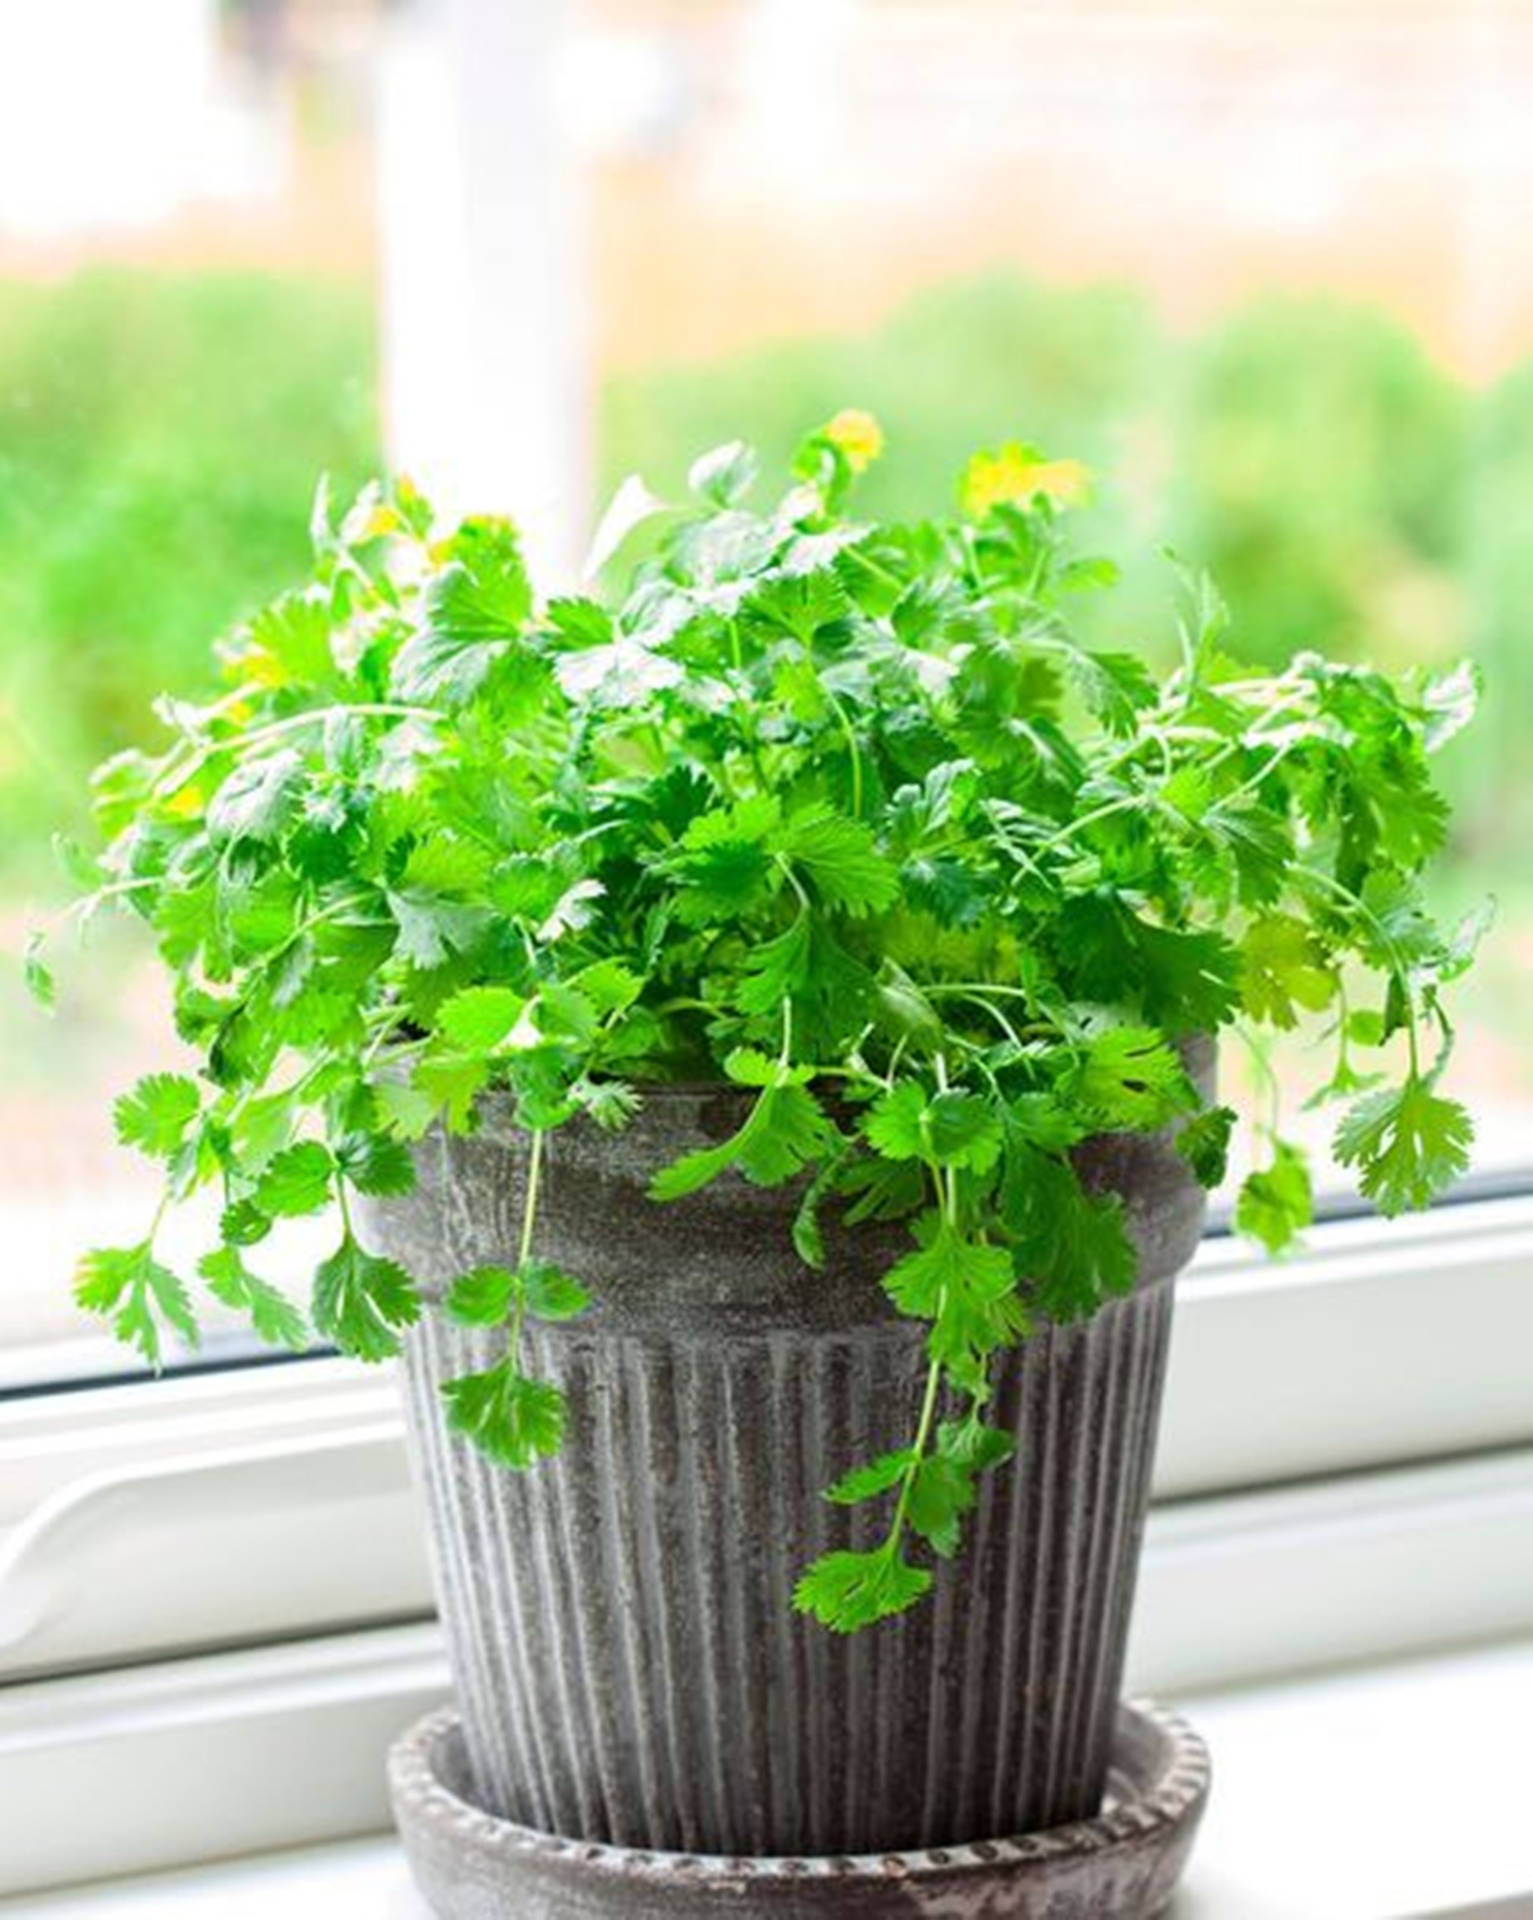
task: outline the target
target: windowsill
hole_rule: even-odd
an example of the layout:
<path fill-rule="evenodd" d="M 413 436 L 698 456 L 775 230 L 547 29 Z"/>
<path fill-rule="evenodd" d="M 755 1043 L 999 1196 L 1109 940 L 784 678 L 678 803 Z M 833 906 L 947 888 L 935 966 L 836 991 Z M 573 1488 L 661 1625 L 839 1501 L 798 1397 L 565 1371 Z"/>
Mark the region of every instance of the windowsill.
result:
<path fill-rule="evenodd" d="M 1414 1920 L 1425 1916 L 1476 1915 L 1504 1920 L 1533 1909 L 1533 1836 L 1525 1806 L 1526 1727 L 1533 1718 L 1533 1640 L 1438 1658 L 1354 1670 L 1177 1702 L 1211 1742 L 1215 1789 L 1186 1882 L 1167 1920 Z M 345 1913 L 357 1920 L 429 1920 L 392 1837 L 375 1837 L 0 1903 L 0 1920 L 260 1920 L 278 1910 L 291 1920 Z"/>

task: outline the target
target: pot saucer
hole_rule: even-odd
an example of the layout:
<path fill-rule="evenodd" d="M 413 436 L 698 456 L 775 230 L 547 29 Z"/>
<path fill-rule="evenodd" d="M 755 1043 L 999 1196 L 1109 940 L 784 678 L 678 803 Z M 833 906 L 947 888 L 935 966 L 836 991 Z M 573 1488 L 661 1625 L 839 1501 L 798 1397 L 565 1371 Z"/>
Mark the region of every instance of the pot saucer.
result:
<path fill-rule="evenodd" d="M 389 1775 L 395 1816 L 416 1882 L 438 1920 L 709 1920 L 725 1915 L 751 1920 L 1040 1920 L 1149 1920 L 1167 1905 L 1191 1847 L 1210 1787 L 1207 1749 L 1185 1722 L 1146 1703 L 1126 1703 L 1119 1709 L 1106 1800 L 1098 1817 L 1031 1835 L 906 1852 L 836 1857 L 732 1857 L 656 1852 L 567 1839 L 534 1831 L 481 1810 L 469 1798 L 468 1769 L 458 1716 L 451 1708 L 432 1713 L 399 1739 L 390 1752 Z"/>

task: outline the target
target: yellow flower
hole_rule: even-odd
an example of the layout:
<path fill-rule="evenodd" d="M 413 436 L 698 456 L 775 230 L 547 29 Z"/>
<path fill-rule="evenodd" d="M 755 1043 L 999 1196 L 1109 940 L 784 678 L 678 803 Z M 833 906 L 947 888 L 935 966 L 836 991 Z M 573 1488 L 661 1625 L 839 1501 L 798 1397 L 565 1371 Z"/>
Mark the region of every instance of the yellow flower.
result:
<path fill-rule="evenodd" d="M 872 414 L 864 410 L 848 408 L 837 413 L 823 429 L 823 435 L 842 455 L 853 473 L 859 474 L 867 469 L 883 452 L 885 441 L 881 427 Z"/>
<path fill-rule="evenodd" d="M 1035 449 L 1013 440 L 994 451 L 981 451 L 971 458 L 960 481 L 960 499 L 964 512 L 977 519 L 999 504 L 1027 507 L 1040 493 L 1061 508 L 1082 505 L 1090 495 L 1090 471 L 1081 461 L 1073 459 L 1046 460 Z"/>

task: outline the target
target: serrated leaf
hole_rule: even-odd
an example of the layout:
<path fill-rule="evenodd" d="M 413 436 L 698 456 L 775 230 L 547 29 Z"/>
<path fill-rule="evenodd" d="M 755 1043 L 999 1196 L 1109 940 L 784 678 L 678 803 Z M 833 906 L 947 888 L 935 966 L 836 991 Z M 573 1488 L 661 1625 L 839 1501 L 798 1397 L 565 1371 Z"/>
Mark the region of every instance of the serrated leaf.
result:
<path fill-rule="evenodd" d="M 903 1480 L 917 1458 L 912 1448 L 907 1448 L 885 1453 L 866 1465 L 850 1470 L 827 1489 L 824 1497 L 835 1504 L 850 1505 L 862 1503 L 894 1488 Z"/>
<path fill-rule="evenodd" d="M 765 1186 L 781 1185 L 826 1150 L 837 1136 L 811 1094 L 801 1085 L 785 1084 L 765 1087 L 739 1131 L 717 1147 L 696 1150 L 657 1172 L 649 1184 L 651 1198 L 662 1201 L 679 1199 L 702 1188 L 727 1170 L 736 1169 L 753 1183 Z"/>
<path fill-rule="evenodd" d="M 753 946 L 743 964 L 741 982 L 735 992 L 735 1003 L 743 1013 L 772 1014 L 778 1012 L 784 1002 L 808 986 L 813 932 L 807 914 L 800 914 L 784 933 Z"/>
<path fill-rule="evenodd" d="M 879 1097 L 863 1122 L 863 1129 L 871 1145 L 884 1157 L 893 1160 L 912 1160 L 925 1158 L 927 1143 L 923 1127 L 928 1102 L 927 1089 L 915 1080 L 902 1080 Z"/>
<path fill-rule="evenodd" d="M 404 1082 L 384 1081 L 375 1085 L 374 1092 L 381 1118 L 389 1130 L 402 1141 L 417 1141 L 428 1131 L 439 1110 L 439 1101 L 428 1091 Z"/>
<path fill-rule="evenodd" d="M 1338 979 L 1323 950 L 1306 924 L 1288 914 L 1267 914 L 1253 921 L 1241 942 L 1242 996 L 1247 1013 L 1280 1029 L 1291 1029 L 1297 1024 L 1298 1010 L 1319 1011 L 1329 1004 L 1337 991 Z"/>
<path fill-rule="evenodd" d="M 465 1325 L 498 1326 L 508 1319 L 520 1292 L 520 1282 L 516 1270 L 502 1265 L 484 1265 L 460 1275 L 452 1281 L 444 1300 L 445 1310 L 450 1317 Z"/>
<path fill-rule="evenodd" d="M 1474 1126 L 1461 1104 L 1436 1094 L 1425 1080 L 1413 1076 L 1398 1088 L 1383 1089 L 1364 1096 L 1344 1115 L 1336 1133 L 1335 1152 L 1342 1164 L 1358 1167 L 1360 1190 L 1387 1215 L 1425 1207 L 1468 1169 Z"/>
<path fill-rule="evenodd" d="M 939 1451 L 924 1456 L 912 1475 L 905 1518 L 911 1528 L 940 1556 L 950 1558 L 959 1550 L 961 1518 L 972 1509 L 978 1495 L 973 1474 L 957 1461 Z"/>
<path fill-rule="evenodd" d="M 1178 1152 L 1192 1170 L 1194 1176 L 1205 1189 L 1211 1190 L 1221 1185 L 1226 1176 L 1230 1140 L 1237 1118 L 1233 1108 L 1218 1105 L 1187 1120 L 1178 1130 L 1175 1143 Z"/>
<path fill-rule="evenodd" d="M 525 674 L 536 676 L 542 669 L 520 639 L 532 609 L 532 592 L 514 533 L 504 522 L 470 522 L 457 538 L 464 551 L 427 582 L 422 624 L 396 655 L 391 671 L 391 692 L 401 700 L 439 703 L 450 708 L 463 707 L 479 693 L 492 671 L 507 661 L 519 661 Z M 466 528 L 478 529 L 474 538 L 465 541 Z"/>
<path fill-rule="evenodd" d="M 445 1001 L 437 1010 L 436 1024 L 440 1032 L 455 1046 L 469 1053 L 490 1053 L 504 1043 L 521 1018 L 527 1001 L 508 987 L 475 986 L 462 990 Z"/>
<path fill-rule="evenodd" d="M 810 1615 L 833 1632 L 850 1633 L 907 1610 L 930 1592 L 932 1575 L 885 1548 L 871 1553 L 844 1551 L 824 1555 L 807 1570 L 795 1587 L 793 1603 L 797 1611 Z"/>
<path fill-rule="evenodd" d="M 454 953 L 466 951 L 484 931 L 490 917 L 485 909 L 477 904 L 456 902 L 418 888 L 388 892 L 387 903 L 397 928 L 397 952 L 416 966 L 428 970 L 442 965 Z"/>
<path fill-rule="evenodd" d="M 267 757 L 240 763 L 230 772 L 207 807 L 206 821 L 209 834 L 218 839 L 269 842 L 278 836 L 294 817 L 305 772 L 301 754 L 294 748 L 281 748 Z"/>
<path fill-rule="evenodd" d="M 118 1098 L 113 1108 L 115 1128 L 119 1141 L 156 1158 L 169 1158 L 181 1145 L 200 1108 L 200 1096 L 195 1083 L 187 1077 L 169 1073 L 155 1073 L 142 1077 L 131 1090 Z"/>
<path fill-rule="evenodd" d="M 399 1334 L 419 1318 L 420 1301 L 408 1274 L 396 1262 L 365 1252 L 348 1232 L 335 1252 L 316 1269 L 311 1317 L 316 1331 L 349 1355 L 371 1363 L 389 1358 L 399 1352 Z"/>
<path fill-rule="evenodd" d="M 274 1155 L 258 1180 L 253 1197 L 257 1206 L 269 1216 L 294 1217 L 314 1212 L 328 1205 L 333 1197 L 334 1162 L 328 1148 L 320 1141 L 304 1141 L 286 1148 Z"/>
<path fill-rule="evenodd" d="M 383 1133 L 349 1134 L 337 1144 L 335 1155 L 337 1166 L 349 1185 L 361 1193 L 373 1197 L 397 1197 L 412 1192 L 416 1183 L 415 1164 L 407 1146 L 400 1140 Z"/>
<path fill-rule="evenodd" d="M 580 1282 L 552 1262 L 534 1257 L 521 1269 L 521 1282 L 528 1312 L 536 1318 L 552 1322 L 566 1321 L 582 1314 L 590 1306 L 590 1294 Z"/>
<path fill-rule="evenodd" d="M 199 1334 L 186 1289 L 178 1277 L 154 1259 L 150 1242 L 126 1248 L 94 1249 L 77 1263 L 73 1289 L 76 1302 L 88 1311 L 111 1316 L 115 1335 L 137 1349 L 151 1366 L 158 1368 L 163 1355 L 165 1333 L 168 1328 L 193 1345 Z"/>
<path fill-rule="evenodd" d="M 822 900 L 857 917 L 890 907 L 898 891 L 898 876 L 892 864 L 879 851 L 870 830 L 864 823 L 834 814 L 828 807 L 817 805 L 792 814 L 772 837 L 773 850 L 785 856 L 812 884 Z"/>
<path fill-rule="evenodd" d="M 1313 1219 L 1313 1194 L 1307 1161 L 1301 1151 L 1284 1141 L 1274 1141 L 1271 1164 L 1248 1175 L 1242 1185 L 1236 1201 L 1235 1220 L 1236 1229 L 1259 1240 L 1273 1256 L 1287 1251 Z"/>
<path fill-rule="evenodd" d="M 280 1291 L 248 1270 L 236 1246 L 226 1245 L 202 1257 L 197 1270 L 215 1297 L 228 1307 L 247 1314 L 257 1335 L 268 1344 L 284 1347 L 291 1351 L 302 1351 L 309 1345 L 310 1335 L 305 1316 Z"/>
<path fill-rule="evenodd" d="M 1071 1095 L 1100 1126 L 1110 1129 L 1151 1130 L 1198 1105 L 1198 1097 L 1176 1052 L 1154 1030 L 1126 1027 L 1106 1029 L 1087 1040 L 1083 1056 L 1067 1081 Z"/>
<path fill-rule="evenodd" d="M 444 1382 L 442 1389 L 450 1428 L 468 1438 L 488 1459 L 513 1470 L 527 1470 L 539 1460 L 557 1454 L 562 1444 L 566 1409 L 563 1394 L 552 1384 L 523 1376 L 510 1357 L 493 1367 Z"/>

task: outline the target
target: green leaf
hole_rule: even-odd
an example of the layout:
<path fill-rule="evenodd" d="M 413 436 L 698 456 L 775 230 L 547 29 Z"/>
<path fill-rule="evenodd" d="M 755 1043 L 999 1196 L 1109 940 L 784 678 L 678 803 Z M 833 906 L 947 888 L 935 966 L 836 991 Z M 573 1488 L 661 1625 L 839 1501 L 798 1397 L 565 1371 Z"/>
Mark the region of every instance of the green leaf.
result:
<path fill-rule="evenodd" d="M 911 1478 L 906 1517 L 908 1524 L 938 1555 L 949 1559 L 959 1550 L 961 1518 L 974 1507 L 977 1493 L 974 1476 L 964 1465 L 939 1451 L 923 1457 Z"/>
<path fill-rule="evenodd" d="M 822 900 L 855 916 L 882 911 L 892 904 L 898 892 L 898 875 L 892 864 L 879 852 L 870 829 L 864 823 L 835 814 L 827 807 L 817 804 L 792 814 L 772 837 L 773 850 L 783 855 L 809 880 Z"/>
<path fill-rule="evenodd" d="M 1273 1160 L 1268 1167 L 1247 1175 L 1236 1201 L 1235 1220 L 1236 1229 L 1259 1240 L 1272 1255 L 1286 1252 L 1313 1219 L 1313 1195 L 1307 1160 L 1298 1149 L 1283 1141 L 1273 1141 Z"/>
<path fill-rule="evenodd" d="M 316 1269 L 312 1308 L 313 1323 L 318 1334 L 352 1356 L 371 1363 L 392 1357 L 399 1351 L 399 1333 L 419 1319 L 420 1301 L 408 1274 L 396 1262 L 365 1252 L 347 1232 L 338 1249 Z"/>
<path fill-rule="evenodd" d="M 879 1097 L 863 1122 L 863 1129 L 871 1145 L 886 1158 L 894 1160 L 923 1159 L 929 1149 L 923 1125 L 927 1112 L 928 1099 L 926 1087 L 915 1080 L 903 1080 Z"/>
<path fill-rule="evenodd" d="M 682 882 L 677 911 L 688 924 L 702 924 L 739 913 L 760 899 L 772 864 L 767 844 L 778 822 L 780 807 L 774 796 L 763 796 L 732 807 L 708 812 L 691 821 L 669 866 Z"/>
<path fill-rule="evenodd" d="M 512 1469 L 527 1470 L 539 1460 L 557 1454 L 562 1444 L 566 1412 L 564 1396 L 554 1385 L 523 1376 L 510 1356 L 495 1366 L 445 1382 L 442 1388 L 450 1428 L 466 1437 L 493 1462 Z"/>
<path fill-rule="evenodd" d="M 493 669 L 518 649 L 530 664 L 530 657 L 517 645 L 532 609 L 532 592 L 513 531 L 505 523 L 470 522 L 476 532 L 462 557 L 449 562 L 427 585 L 423 624 L 398 652 L 391 671 L 391 692 L 401 700 L 439 703 L 449 708 L 465 706 L 481 689 Z"/>
<path fill-rule="evenodd" d="M 1106 1029 L 1087 1040 L 1084 1053 L 1066 1082 L 1071 1095 L 1098 1126 L 1111 1129 L 1152 1130 L 1200 1104 L 1177 1053 L 1154 1030 L 1123 1027 Z"/>
<path fill-rule="evenodd" d="M 943 1422 L 938 1426 L 937 1443 L 940 1452 L 960 1465 L 975 1472 L 991 1470 L 1010 1461 L 1016 1453 L 1016 1442 L 1013 1435 L 987 1425 L 974 1414 L 959 1422 Z"/>
<path fill-rule="evenodd" d="M 552 1322 L 566 1321 L 582 1314 L 590 1306 L 590 1295 L 580 1282 L 549 1261 L 531 1257 L 521 1270 L 521 1279 L 528 1312 L 536 1318 Z"/>
<path fill-rule="evenodd" d="M 832 1126 L 807 1090 L 801 1085 L 787 1083 L 765 1087 L 739 1131 L 717 1147 L 696 1150 L 657 1172 L 649 1184 L 650 1197 L 661 1202 L 679 1199 L 701 1188 L 733 1167 L 755 1184 L 770 1186 L 783 1184 L 829 1148 L 836 1136 Z"/>
<path fill-rule="evenodd" d="M 424 1097 L 452 1132 L 468 1132 L 473 1126 L 479 1097 L 488 1083 L 489 1071 L 484 1059 L 475 1055 L 433 1051 L 422 1056 L 416 1067 L 414 1092 Z M 411 1106 L 409 1116 L 412 1127 L 418 1119 L 419 1109 Z"/>
<path fill-rule="evenodd" d="M 1187 1120 L 1177 1132 L 1175 1147 L 1202 1186 L 1211 1190 L 1221 1185 L 1226 1177 L 1229 1146 L 1237 1115 L 1231 1107 L 1216 1106 Z"/>
<path fill-rule="evenodd" d="M 180 1147 L 200 1108 L 200 1095 L 194 1082 L 187 1077 L 168 1073 L 155 1073 L 142 1077 L 131 1091 L 117 1098 L 113 1111 L 117 1137 L 123 1144 L 136 1147 L 152 1157 L 169 1158 Z"/>
<path fill-rule="evenodd" d="M 1002 1136 L 1000 1120 L 987 1102 L 975 1095 L 953 1090 L 929 1095 L 921 1084 L 907 1079 L 879 1097 L 863 1124 L 868 1140 L 881 1155 L 892 1160 L 921 1159 L 930 1165 L 964 1167 L 978 1173 L 988 1172 L 1000 1156 Z"/>
<path fill-rule="evenodd" d="M 293 819 L 305 773 L 301 754 L 295 748 L 283 748 L 264 758 L 251 760 L 236 766 L 222 783 L 207 809 L 206 822 L 209 834 L 217 840 L 269 842 L 277 837 Z"/>
<path fill-rule="evenodd" d="M 1158 691 L 1145 661 L 1135 655 L 1114 651 L 1096 651 L 1069 645 L 1062 650 L 1066 672 L 1090 712 L 1110 732 L 1121 737 L 1133 732 L 1139 710 L 1154 704 Z"/>
<path fill-rule="evenodd" d="M 159 1368 L 167 1328 L 194 1345 L 199 1334 L 187 1292 L 179 1277 L 154 1260 L 150 1241 L 127 1248 L 96 1249 L 83 1255 L 76 1268 L 73 1291 L 77 1303 L 88 1311 L 111 1316 L 117 1338 L 137 1349 L 152 1367 Z"/>
<path fill-rule="evenodd" d="M 1344 1164 L 1358 1167 L 1360 1190 L 1387 1215 L 1425 1207 L 1468 1169 L 1474 1127 L 1464 1108 L 1456 1101 L 1437 1095 L 1426 1080 L 1412 1075 L 1402 1086 L 1366 1094 L 1343 1117 L 1334 1140 L 1337 1158 Z"/>
<path fill-rule="evenodd" d="M 519 1021 L 526 1005 L 524 998 L 509 988 L 490 986 L 474 986 L 462 990 L 445 1001 L 437 1011 L 436 1024 L 440 1032 L 456 1047 L 468 1053 L 489 1053 L 503 1044 Z"/>
<path fill-rule="evenodd" d="M 1013 1238 L 1013 1256 L 1017 1272 L 1032 1284 L 1031 1300 L 1049 1318 L 1066 1321 L 1095 1311 L 1107 1298 L 1130 1291 L 1136 1278 L 1137 1258 L 1119 1195 L 1088 1194 L 1069 1160 L 1031 1146 L 1015 1129 L 1008 1132 L 1000 1197 L 1002 1221 Z"/>
<path fill-rule="evenodd" d="M 357 1133 L 344 1136 L 335 1149 L 336 1165 L 348 1183 L 360 1193 L 374 1197 L 397 1197 L 411 1192 L 416 1184 L 415 1166 L 409 1150 L 399 1139 L 376 1133 Z"/>
<path fill-rule="evenodd" d="M 439 1110 L 439 1103 L 430 1091 L 403 1082 L 383 1081 L 376 1084 L 373 1090 L 383 1124 L 401 1141 L 417 1141 L 428 1131 Z"/>
<path fill-rule="evenodd" d="M 219 1225 L 220 1237 L 228 1247 L 242 1247 L 257 1244 L 270 1234 L 273 1222 L 251 1199 L 243 1199 L 226 1206 L 221 1212 Z"/>
<path fill-rule="evenodd" d="M 56 985 L 52 972 L 42 957 L 47 937 L 40 932 L 32 932 L 27 936 L 23 953 L 23 978 L 28 991 L 39 1005 L 51 1010 L 56 1005 Z"/>
<path fill-rule="evenodd" d="M 500 1325 L 507 1320 L 521 1293 L 521 1282 L 515 1269 L 500 1265 L 484 1265 L 460 1275 L 452 1281 L 444 1300 L 445 1312 L 452 1318 L 465 1325 L 486 1326 Z"/>
<path fill-rule="evenodd" d="M 758 473 L 759 461 L 753 449 L 738 440 L 717 447 L 698 457 L 689 469 L 687 480 L 689 490 L 721 508 L 736 507 L 748 492 Z"/>
<path fill-rule="evenodd" d="M 808 985 L 811 954 L 811 927 L 808 915 L 801 913 L 784 933 L 753 947 L 743 962 L 741 982 L 735 992 L 735 1003 L 743 1013 L 774 1014 L 789 999 Z"/>
<path fill-rule="evenodd" d="M 836 1633 L 849 1633 L 908 1610 L 928 1593 L 932 1584 L 932 1573 L 909 1563 L 888 1548 L 869 1553 L 842 1551 L 821 1556 L 802 1576 L 794 1591 L 793 1606 Z"/>
<path fill-rule="evenodd" d="M 1268 914 L 1252 922 L 1241 944 L 1243 1003 L 1250 1016 L 1287 1030 L 1297 1025 L 1299 1008 L 1316 1012 L 1327 1006 L 1337 991 L 1337 976 L 1308 926 L 1289 914 Z"/>
<path fill-rule="evenodd" d="M 884 1277 L 883 1288 L 902 1313 L 934 1322 L 929 1348 L 932 1358 L 968 1376 L 976 1365 L 997 1348 L 1012 1343 L 1025 1330 L 1026 1318 L 1017 1290 L 1011 1257 L 1005 1248 L 966 1240 L 950 1222 L 930 1215 L 916 1228 L 921 1243 L 916 1251 L 904 1256 Z"/>
<path fill-rule="evenodd" d="M 899 1485 L 915 1463 L 917 1457 L 912 1447 L 885 1453 L 866 1465 L 850 1470 L 826 1490 L 825 1498 L 835 1504 L 854 1505 L 873 1499 Z"/>
<path fill-rule="evenodd" d="M 317 1211 L 329 1204 L 333 1196 L 334 1161 L 328 1149 L 319 1141 L 305 1141 L 284 1149 L 273 1157 L 258 1180 L 253 1197 L 257 1206 L 268 1215 L 283 1217 L 299 1216 Z"/>
<path fill-rule="evenodd" d="M 976 1173 L 989 1172 L 1001 1155 L 1002 1135 L 1000 1120 L 988 1102 L 976 1095 L 955 1090 L 938 1092 L 929 1103 L 924 1124 L 931 1159 L 939 1166 L 962 1167 Z"/>
<path fill-rule="evenodd" d="M 258 1336 L 267 1343 L 300 1352 L 308 1347 L 311 1338 L 305 1317 L 280 1291 L 248 1270 L 236 1246 L 226 1245 L 204 1256 L 198 1266 L 199 1275 L 207 1282 L 211 1293 L 226 1306 L 247 1313 Z"/>
<path fill-rule="evenodd" d="M 444 964 L 452 954 L 466 951 L 483 932 L 490 917 L 483 907 L 449 900 L 420 890 L 389 891 L 386 901 L 398 929 L 397 952 L 416 966 L 428 970 Z"/>

